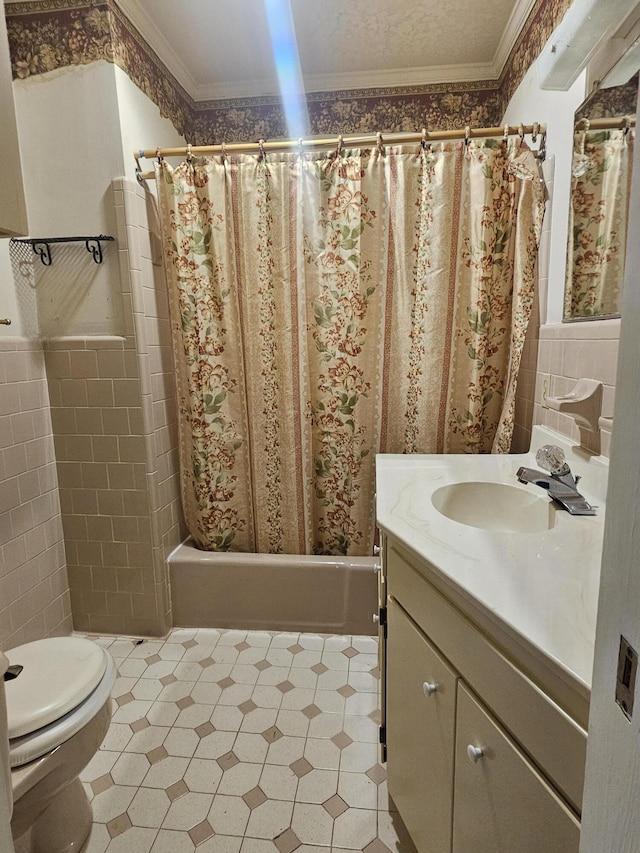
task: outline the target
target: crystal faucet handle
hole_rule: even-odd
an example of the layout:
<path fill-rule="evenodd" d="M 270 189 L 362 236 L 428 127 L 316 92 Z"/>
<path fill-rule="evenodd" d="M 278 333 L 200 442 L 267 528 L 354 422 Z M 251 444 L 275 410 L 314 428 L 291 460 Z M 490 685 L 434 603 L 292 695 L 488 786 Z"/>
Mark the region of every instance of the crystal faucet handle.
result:
<path fill-rule="evenodd" d="M 564 452 L 561 448 L 554 445 L 544 445 L 536 452 L 536 462 L 541 468 L 553 474 L 562 472 L 565 467 L 568 469 L 565 462 L 565 456 Z"/>

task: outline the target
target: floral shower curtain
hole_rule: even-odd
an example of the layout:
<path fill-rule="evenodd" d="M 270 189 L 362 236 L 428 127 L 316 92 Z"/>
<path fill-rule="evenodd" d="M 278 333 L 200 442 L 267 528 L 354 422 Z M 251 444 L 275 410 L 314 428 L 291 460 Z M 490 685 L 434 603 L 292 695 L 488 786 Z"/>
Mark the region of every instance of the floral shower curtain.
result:
<path fill-rule="evenodd" d="M 487 140 L 413 147 L 194 159 L 174 169 L 164 162 L 157 163 L 157 181 L 170 287 L 179 399 L 183 504 L 189 530 L 200 547 L 212 550 L 362 555 L 371 552 L 374 532 L 374 459 L 376 452 L 507 452 L 510 446 L 518 368 L 533 297 L 535 262 L 543 209 L 542 189 L 534 156 L 522 143 Z"/>
<path fill-rule="evenodd" d="M 571 197 L 564 316 L 570 318 L 619 313 L 621 291 L 623 283 L 634 132 L 622 130 L 580 132 L 575 135 L 572 172 L 573 176 Z"/>

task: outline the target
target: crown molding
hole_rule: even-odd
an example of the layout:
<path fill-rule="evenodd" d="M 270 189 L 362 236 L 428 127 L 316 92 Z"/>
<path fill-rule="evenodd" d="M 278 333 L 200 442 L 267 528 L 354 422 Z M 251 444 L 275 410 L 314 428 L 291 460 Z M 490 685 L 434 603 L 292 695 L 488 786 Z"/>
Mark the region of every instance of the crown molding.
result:
<path fill-rule="evenodd" d="M 518 0 L 513 9 L 496 50 L 492 64 L 496 71 L 495 75 L 497 79 L 502 73 L 508 60 L 512 50 L 532 10 L 536 3 L 536 0 Z"/>
<path fill-rule="evenodd" d="M 195 99 L 194 93 L 199 89 L 198 84 L 191 74 L 178 54 L 166 39 L 149 14 L 141 5 L 139 0 L 115 0 L 116 4 L 170 72 L 186 92 Z"/>
<path fill-rule="evenodd" d="M 447 83 L 462 83 L 498 80 L 493 63 L 486 64 L 433 66 L 379 70 L 354 73 L 336 73 L 309 75 L 303 75 L 305 93 L 408 87 Z M 257 81 L 227 81 L 220 85 L 197 87 L 194 93 L 190 93 L 196 102 L 204 101 L 279 95 L 280 91 L 276 77 L 272 79 Z"/>

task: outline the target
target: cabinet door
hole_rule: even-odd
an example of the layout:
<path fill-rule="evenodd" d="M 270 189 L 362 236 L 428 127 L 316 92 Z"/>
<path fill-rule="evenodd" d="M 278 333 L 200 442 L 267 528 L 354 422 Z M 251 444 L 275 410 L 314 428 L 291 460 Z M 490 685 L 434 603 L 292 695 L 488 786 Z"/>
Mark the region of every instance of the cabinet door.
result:
<path fill-rule="evenodd" d="M 388 603 L 387 674 L 387 768 L 389 792 L 395 803 L 419 853 L 448 853 L 451 845 L 451 834 L 456 691 L 457 676 L 395 601 L 391 598 Z"/>
<path fill-rule="evenodd" d="M 453 836 L 453 853 L 568 853 L 577 853 L 579 846 L 579 823 L 573 812 L 566 806 L 505 732 L 472 695 L 462 682 L 458 682 L 458 687 Z"/>

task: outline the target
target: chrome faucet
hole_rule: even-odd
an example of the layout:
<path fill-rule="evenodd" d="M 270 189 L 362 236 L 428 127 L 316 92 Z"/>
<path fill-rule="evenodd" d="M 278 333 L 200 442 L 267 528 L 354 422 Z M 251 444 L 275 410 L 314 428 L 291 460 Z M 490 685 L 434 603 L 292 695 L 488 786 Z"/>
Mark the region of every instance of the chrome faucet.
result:
<path fill-rule="evenodd" d="M 596 509 L 586 501 L 584 497 L 576 488 L 580 478 L 574 476 L 565 460 L 564 453 L 561 448 L 553 445 L 545 445 L 537 451 L 536 462 L 549 473 L 526 467 L 520 467 L 516 473 L 519 482 L 525 484 L 532 483 L 546 490 L 551 498 L 558 503 L 572 515 L 596 515 Z"/>

